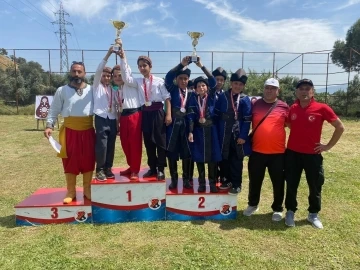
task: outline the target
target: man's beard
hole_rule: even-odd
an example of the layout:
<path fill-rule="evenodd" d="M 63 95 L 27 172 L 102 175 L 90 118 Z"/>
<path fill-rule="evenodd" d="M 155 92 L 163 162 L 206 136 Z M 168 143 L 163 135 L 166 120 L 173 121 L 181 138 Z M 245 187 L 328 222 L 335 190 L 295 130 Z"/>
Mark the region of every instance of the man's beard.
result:
<path fill-rule="evenodd" d="M 74 82 L 76 84 L 82 84 L 80 83 L 84 82 L 84 78 L 83 78 L 76 76 L 70 76 L 69 78 L 70 82 Z"/>

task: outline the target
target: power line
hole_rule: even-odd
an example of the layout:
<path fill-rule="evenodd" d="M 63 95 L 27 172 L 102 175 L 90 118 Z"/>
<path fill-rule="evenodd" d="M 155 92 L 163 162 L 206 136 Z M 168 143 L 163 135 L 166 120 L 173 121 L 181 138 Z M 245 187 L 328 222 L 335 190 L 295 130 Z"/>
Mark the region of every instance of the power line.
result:
<path fill-rule="evenodd" d="M 27 14 L 23 12 L 8 2 L 4 0 L 1 0 L 6 3 L 15 9 L 23 14 L 36 22 L 40 25 L 47 29 L 48 30 L 52 32 L 53 32 L 51 29 L 42 24 L 34 18 L 31 17 Z"/>
<path fill-rule="evenodd" d="M 33 7 L 31 7 L 25 3 L 21 0 L 20 1 L 24 4 L 25 4 L 33 10 L 37 12 L 37 13 L 41 15 L 47 19 L 51 20 L 50 21 L 52 20 L 49 16 L 42 12 L 35 6 L 30 2 L 28 0 L 24 0 L 32 6 Z"/>
<path fill-rule="evenodd" d="M 50 5 L 54 7 L 55 11 L 57 8 L 48 0 L 47 1 L 49 4 L 50 2 Z"/>
<path fill-rule="evenodd" d="M 75 38 L 79 49 L 80 50 L 82 49 L 80 48 L 78 40 L 76 35 L 74 26 L 72 25 Z"/>
<path fill-rule="evenodd" d="M 49 8 L 49 7 L 45 5 L 45 1 L 44 3 L 44 7 L 50 11 L 52 13 L 56 13 L 54 11 Z M 56 12 L 56 7 L 55 10 Z"/>

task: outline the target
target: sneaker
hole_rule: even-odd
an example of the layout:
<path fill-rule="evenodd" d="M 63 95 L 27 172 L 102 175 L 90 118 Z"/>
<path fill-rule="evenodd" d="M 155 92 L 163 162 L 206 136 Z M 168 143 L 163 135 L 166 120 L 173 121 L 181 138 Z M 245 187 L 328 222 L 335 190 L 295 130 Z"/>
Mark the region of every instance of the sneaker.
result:
<path fill-rule="evenodd" d="M 138 180 L 139 176 L 138 178 L 138 173 L 131 173 L 130 179 L 133 180 Z"/>
<path fill-rule="evenodd" d="M 250 206 L 250 205 L 243 211 L 243 215 L 246 216 L 250 216 L 254 213 L 259 210 L 258 206 Z"/>
<path fill-rule="evenodd" d="M 283 216 L 283 213 L 281 212 L 274 212 L 272 216 L 272 221 L 278 222 L 279 220 L 280 222 Z"/>
<path fill-rule="evenodd" d="M 219 187 L 219 189 L 225 190 L 226 189 L 230 189 L 232 187 L 232 183 L 228 181 L 224 181 L 224 183 L 223 181 Z"/>
<path fill-rule="evenodd" d="M 293 227 L 295 227 L 294 214 L 294 212 L 290 210 L 289 209 L 286 213 L 285 218 L 285 222 L 286 226 Z"/>
<path fill-rule="evenodd" d="M 115 176 L 112 171 L 111 168 L 106 168 L 104 171 L 106 178 L 111 179 L 115 178 Z"/>
<path fill-rule="evenodd" d="M 96 180 L 100 181 L 104 181 L 106 180 L 106 176 L 103 170 L 102 169 L 100 170 L 96 173 Z"/>
<path fill-rule="evenodd" d="M 323 227 L 322 223 L 319 218 L 317 213 L 309 213 L 307 219 L 311 224 L 312 222 L 313 227 L 317 228 L 318 229 L 323 229 Z"/>
<path fill-rule="evenodd" d="M 228 193 L 230 195 L 235 195 L 235 196 L 239 194 L 241 192 L 241 188 L 239 187 L 237 188 L 231 188 Z"/>

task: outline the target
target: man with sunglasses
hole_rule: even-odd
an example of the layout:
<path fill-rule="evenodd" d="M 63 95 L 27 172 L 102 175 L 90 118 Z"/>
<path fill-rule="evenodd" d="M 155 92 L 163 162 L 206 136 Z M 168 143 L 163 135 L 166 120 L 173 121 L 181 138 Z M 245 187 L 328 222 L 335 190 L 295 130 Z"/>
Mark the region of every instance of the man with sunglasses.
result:
<path fill-rule="evenodd" d="M 106 66 L 108 59 L 113 52 L 113 47 L 110 48 L 104 58 L 100 63 L 96 71 L 93 82 L 94 100 L 95 127 L 96 133 L 96 143 L 95 147 L 96 159 L 96 179 L 100 181 L 115 178 L 112 169 L 114 157 L 116 137 L 117 133 L 116 111 L 115 98 L 116 93 L 113 90 L 110 84 L 112 77 L 112 68 Z"/>
<path fill-rule="evenodd" d="M 344 127 L 341 121 L 330 107 L 326 104 L 318 102 L 314 100 L 314 86 L 312 81 L 308 79 L 302 79 L 297 84 L 295 93 L 297 98 L 296 102 L 290 108 L 288 122 L 290 129 L 290 133 L 285 154 L 285 177 L 287 185 L 286 192 L 285 206 L 287 210 L 285 220 L 285 224 L 291 227 L 295 227 L 294 214 L 297 209 L 297 192 L 302 172 L 304 169 L 309 190 L 309 198 L 308 196 L 309 205 L 308 209 L 309 213 L 307 219 L 315 228 L 322 229 L 323 226 L 317 214 L 321 209 L 321 192 L 324 181 L 324 173 L 322 152 L 330 150 L 339 140 L 344 130 Z M 327 144 L 320 143 L 323 123 L 326 120 L 335 128 L 331 138 Z"/>
<path fill-rule="evenodd" d="M 73 62 L 70 69 L 69 84 L 58 88 L 56 92 L 48 114 L 46 128 L 44 132 L 45 137 L 50 138 L 58 116 L 60 113 L 64 118 L 64 122 L 59 131 L 59 141 L 61 148 L 58 157 L 62 158 L 63 166 L 67 184 L 67 193 L 63 201 L 64 205 L 70 203 L 76 199 L 76 178 L 81 172 L 83 176 L 84 197 L 91 199 L 91 193 L 90 184 L 95 164 L 95 153 L 94 149 L 95 143 L 95 134 L 93 126 L 93 92 L 91 86 L 84 82 L 86 76 L 85 67 L 82 62 Z"/>

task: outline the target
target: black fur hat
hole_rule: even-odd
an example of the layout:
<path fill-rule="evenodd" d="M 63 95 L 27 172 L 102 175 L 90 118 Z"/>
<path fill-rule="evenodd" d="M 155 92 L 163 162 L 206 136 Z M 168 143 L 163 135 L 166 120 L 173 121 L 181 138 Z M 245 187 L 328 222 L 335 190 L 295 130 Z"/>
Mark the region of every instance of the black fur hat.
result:
<path fill-rule="evenodd" d="M 246 84 L 247 80 L 247 78 L 246 73 L 244 69 L 241 68 L 236 71 L 236 72 L 231 75 L 230 81 L 239 81 L 243 83 L 244 84 Z"/>
<path fill-rule="evenodd" d="M 191 74 L 191 70 L 186 67 L 182 68 L 181 70 L 177 71 L 176 76 L 176 77 L 182 74 L 184 74 L 188 76 L 189 78 Z"/>
<path fill-rule="evenodd" d="M 208 87 L 209 85 L 208 79 L 202 76 L 198 77 L 194 80 L 194 86 L 195 90 L 197 88 L 197 84 L 200 82 L 204 82 Z"/>
<path fill-rule="evenodd" d="M 227 72 L 221 67 L 219 67 L 215 69 L 212 73 L 212 74 L 214 77 L 219 76 L 223 76 L 225 81 L 227 78 Z"/>

